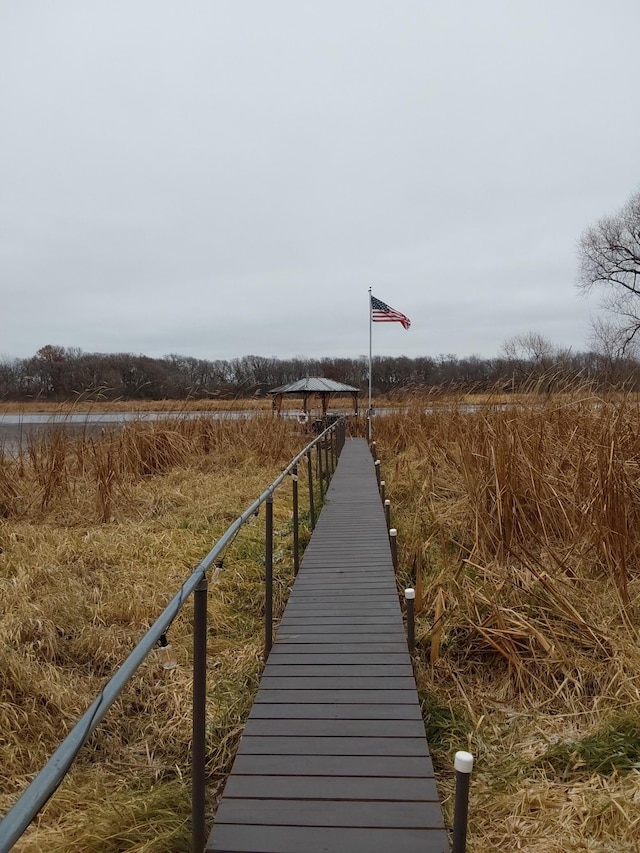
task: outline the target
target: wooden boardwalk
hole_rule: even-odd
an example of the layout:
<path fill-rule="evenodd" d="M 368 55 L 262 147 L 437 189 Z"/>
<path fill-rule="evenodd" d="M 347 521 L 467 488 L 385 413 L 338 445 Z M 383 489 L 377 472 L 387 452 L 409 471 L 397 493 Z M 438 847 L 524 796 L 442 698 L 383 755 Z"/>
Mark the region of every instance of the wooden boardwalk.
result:
<path fill-rule="evenodd" d="M 442 853 L 449 850 L 404 632 L 382 505 L 378 494 L 373 462 L 364 439 L 347 440 L 286 609 L 218 809 L 206 851 L 241 853 Z"/>

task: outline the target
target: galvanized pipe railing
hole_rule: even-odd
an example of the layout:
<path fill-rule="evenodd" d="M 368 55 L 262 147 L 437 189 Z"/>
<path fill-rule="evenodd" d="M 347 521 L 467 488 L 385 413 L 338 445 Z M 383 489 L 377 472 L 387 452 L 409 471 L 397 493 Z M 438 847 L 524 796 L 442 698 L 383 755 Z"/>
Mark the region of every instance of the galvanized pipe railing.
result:
<path fill-rule="evenodd" d="M 194 592 L 193 731 L 192 762 L 192 837 L 193 853 L 201 853 L 206 842 L 205 821 L 205 778 L 206 682 L 207 656 L 206 645 L 208 572 L 213 567 L 211 582 L 216 582 L 221 571 L 220 556 L 246 522 L 256 514 L 263 503 L 267 504 L 266 566 L 269 577 L 269 548 L 271 548 L 271 567 L 272 571 L 273 524 L 272 517 L 273 493 L 306 457 L 308 462 L 311 524 L 315 525 L 311 455 L 314 447 L 320 448 L 329 435 L 335 431 L 342 448 L 345 435 L 345 419 L 341 418 L 321 433 L 300 452 L 262 494 L 229 527 L 195 569 L 110 680 L 0 823 L 0 853 L 8 853 L 62 782 L 82 747 L 104 718 L 112 705 L 148 655 L 158 646 L 187 599 Z M 272 587 L 265 600 L 265 657 L 271 648 L 272 636 Z M 320 476 L 321 495 L 323 499 L 322 475 Z M 298 484 L 294 476 L 294 491 Z"/>

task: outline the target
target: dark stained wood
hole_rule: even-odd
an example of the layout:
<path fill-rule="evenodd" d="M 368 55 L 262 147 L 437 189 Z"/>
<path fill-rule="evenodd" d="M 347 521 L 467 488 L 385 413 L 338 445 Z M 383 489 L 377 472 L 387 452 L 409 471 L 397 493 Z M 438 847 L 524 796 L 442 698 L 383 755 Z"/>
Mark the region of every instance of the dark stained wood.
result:
<path fill-rule="evenodd" d="M 400 629 L 390 633 L 360 633 L 356 635 L 352 633 L 338 633 L 329 632 L 323 633 L 296 631 L 291 627 L 277 632 L 277 639 L 284 643 L 311 644 L 321 643 L 326 644 L 348 646 L 352 641 L 363 645 L 389 641 L 402 643 L 404 639 Z"/>
<path fill-rule="evenodd" d="M 260 688 L 255 702 L 280 703 L 360 703 L 391 704 L 412 704 L 417 702 L 415 690 L 364 690 L 344 689 L 338 690 L 304 689 L 300 690 L 288 689 L 264 689 Z"/>
<path fill-rule="evenodd" d="M 426 802 L 438 802 L 438 797 L 435 780 L 428 778 L 400 778 L 396 777 L 376 778 L 308 776 L 254 776 L 232 775 L 229 780 L 225 789 L 225 797 L 266 799 L 319 800 L 325 799 L 336 800 Z"/>
<path fill-rule="evenodd" d="M 377 654 L 396 653 L 406 653 L 407 648 L 405 640 L 373 643 L 361 642 L 359 638 L 339 646 L 323 642 L 313 644 L 307 643 L 286 642 L 278 637 L 278 643 L 274 647 L 273 652 L 278 654 L 297 653 L 321 653 L 326 652 L 334 654 L 342 651 L 346 653 L 373 653 Z"/>
<path fill-rule="evenodd" d="M 373 461 L 365 441 L 354 439 L 346 443 L 280 625 L 218 809 L 206 851 L 221 853 L 443 853 L 449 849 L 406 643 L 398 590 L 391 559 L 383 507 L 378 494 Z"/>
<path fill-rule="evenodd" d="M 443 827 L 442 814 L 439 803 L 428 802 L 424 803 L 394 801 L 385 803 L 366 801 L 316 800 L 306 801 L 300 806 L 297 801 L 272 799 L 268 800 L 225 798 L 219 806 L 217 815 L 219 822 L 232 824 L 245 823 L 264 825 L 292 826 L 391 827 L 408 828 Z"/>
<path fill-rule="evenodd" d="M 350 616 L 346 615 L 320 616 L 322 615 L 304 617 L 301 613 L 301 615 L 289 615 L 286 620 L 283 619 L 280 625 L 280 631 L 283 626 L 288 627 L 303 625 L 320 625 L 324 627 L 330 625 L 344 626 L 345 625 L 367 625 L 370 629 L 378 627 L 381 625 L 392 625 L 397 628 L 397 616 L 383 615 L 373 616 L 369 615 L 363 616 Z"/>
<path fill-rule="evenodd" d="M 292 737 L 305 736 L 340 738 L 361 738 L 365 737 L 388 738 L 400 737 L 424 739 L 424 728 L 422 721 L 394 720 L 347 720 L 343 718 L 336 720 L 319 720 L 315 719 L 305 720 L 294 719 L 282 720 L 266 720 L 250 718 L 245 725 L 243 737 L 250 736 L 288 736 Z"/>
<path fill-rule="evenodd" d="M 373 654 L 365 653 L 324 653 L 304 652 L 309 647 L 302 647 L 299 652 L 291 652 L 285 655 L 280 653 L 277 649 L 272 650 L 269 660 L 269 665 L 274 666 L 284 664 L 290 666 L 298 664 L 303 665 L 315 664 L 322 665 L 332 664 L 337 665 L 349 665 L 353 664 L 370 665 L 398 665 L 407 666 L 406 655 L 400 652 L 396 653 Z"/>
<path fill-rule="evenodd" d="M 261 681 L 261 688 L 265 690 L 335 690 L 339 691 L 347 689 L 352 690 L 370 690 L 375 693 L 381 690 L 406 690 L 411 691 L 413 687 L 413 676 L 377 676 L 373 677 L 345 676 L 325 676 L 321 675 L 309 676 L 302 676 L 292 672 L 291 676 L 276 676 L 264 675 Z"/>
<path fill-rule="evenodd" d="M 341 756 L 354 755 L 377 756 L 387 755 L 394 756 L 428 756 L 427 741 L 424 736 L 415 738 L 385 737 L 296 737 L 276 736 L 266 737 L 245 735 L 241 739 L 237 754 L 252 755 L 326 755 Z"/>
<path fill-rule="evenodd" d="M 260 755 L 242 754 L 237 756 L 231 774 L 250 775 L 279 775 L 316 776 L 392 777 L 403 778 L 410 777 L 433 778 L 433 769 L 430 758 L 407 756 L 336 756 L 314 755 L 310 756 L 290 755 Z"/>
<path fill-rule="evenodd" d="M 290 703 L 255 703 L 248 719 L 285 719 L 291 721 L 303 719 L 369 720 L 373 719 L 388 720 L 410 720 L 422 722 L 420 707 L 417 703 L 390 705 L 352 704 L 346 703 L 338 704 Z"/>
<path fill-rule="evenodd" d="M 393 669 L 389 669 L 389 665 L 379 664 L 373 664 L 365 665 L 360 663 L 352 664 L 330 664 L 308 663 L 294 666 L 289 659 L 286 664 L 270 662 L 264 674 L 270 677 L 276 676 L 285 677 L 294 676 L 298 677 L 327 676 L 333 676 L 350 677 L 354 676 L 368 677 L 387 676 L 391 675 L 398 676 L 413 677 L 413 673 L 409 664 L 403 663 L 392 664 Z"/>
<path fill-rule="evenodd" d="M 322 827 L 260 826 L 236 824 L 220 824 L 213 832 L 206 849 L 212 853 L 449 853 L 449 846 L 446 833 L 442 830 L 425 829 L 349 828 Z"/>
<path fill-rule="evenodd" d="M 289 605 L 287 608 L 287 618 L 296 618 L 302 615 L 306 614 L 310 617 L 319 616 L 325 617 L 333 615 L 342 616 L 354 612 L 353 606 L 345 603 L 332 603 L 330 604 L 323 604 L 312 607 L 306 607 L 302 605 Z M 356 612 L 360 616 L 387 616 L 391 615 L 397 619 L 400 614 L 400 609 L 398 604 L 380 603 L 358 607 Z"/>

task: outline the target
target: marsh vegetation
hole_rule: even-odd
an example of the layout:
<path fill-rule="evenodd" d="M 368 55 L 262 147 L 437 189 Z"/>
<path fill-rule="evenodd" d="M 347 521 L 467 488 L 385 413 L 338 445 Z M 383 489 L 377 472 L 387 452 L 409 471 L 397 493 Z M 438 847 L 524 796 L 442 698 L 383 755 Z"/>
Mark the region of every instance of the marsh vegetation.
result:
<path fill-rule="evenodd" d="M 426 414 L 419 408 L 402 417 L 392 415 L 377 422 L 376 442 L 386 464 L 384 473 L 395 510 L 401 544 L 402 584 L 416 585 L 418 613 L 416 675 L 446 807 L 451 810 L 453 753 L 458 748 L 469 748 L 478 758 L 472 793 L 471 850 L 519 849 L 544 853 L 596 850 L 619 851 L 636 849 L 640 807 L 640 658 L 638 626 L 640 611 L 640 416 L 637 402 L 626 396 L 607 401 L 578 390 L 573 395 L 468 413 L 442 410 Z"/>
<path fill-rule="evenodd" d="M 477 756 L 472 795 L 469 850 L 519 849 L 538 852 L 635 850 L 640 811 L 640 655 L 637 624 L 640 613 L 640 417 L 637 400 L 625 395 L 609 400 L 578 390 L 558 396 L 521 398 L 507 409 L 499 398 L 474 411 L 454 400 L 434 408 L 418 397 L 400 412 L 375 419 L 376 438 L 400 543 L 399 587 L 416 586 L 418 608 L 416 677 L 446 813 L 451 814 L 453 753 L 467 747 Z M 57 434 L 16 459 L 0 458 L 0 655 L 0 809 L 5 812 L 212 543 L 307 441 L 294 423 L 266 416 L 234 421 L 194 419 L 131 425 L 100 440 Z M 152 655 L 79 757 L 71 774 L 16 850 L 174 852 L 189 849 L 190 610 L 188 606 L 170 630 L 180 666 L 167 672 Z M 229 548 L 221 582 L 210 594 L 209 777 L 212 804 L 223 783 L 260 676 L 262 635 L 263 519 L 256 519 Z M 286 490 L 275 502 L 277 608 L 282 609 L 292 578 L 290 509 Z"/>

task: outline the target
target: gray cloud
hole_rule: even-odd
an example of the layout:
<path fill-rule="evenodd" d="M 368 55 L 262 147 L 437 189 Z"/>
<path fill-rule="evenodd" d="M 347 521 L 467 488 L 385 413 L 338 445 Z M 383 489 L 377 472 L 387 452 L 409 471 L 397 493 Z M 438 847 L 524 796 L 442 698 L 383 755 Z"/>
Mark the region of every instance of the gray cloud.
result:
<path fill-rule="evenodd" d="M 0 352 L 22 356 L 49 342 L 91 350 L 189 354 L 212 358 L 259 354 L 358 355 L 368 347 L 367 288 L 412 318 L 412 330 L 380 323 L 373 332 L 378 353 L 494 355 L 505 338 L 534 327 L 563 346 L 584 347 L 591 306 L 574 292 L 576 240 L 584 227 L 621 204 L 638 185 L 639 120 L 635 112 L 636 46 L 640 7 L 632 0 L 543 2 L 367 0 L 345 2 L 160 0 L 25 0 L 0 4 Z"/>

